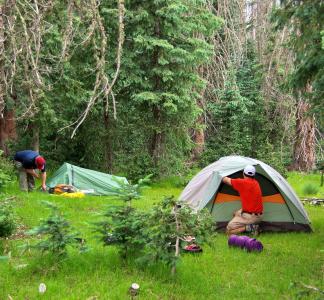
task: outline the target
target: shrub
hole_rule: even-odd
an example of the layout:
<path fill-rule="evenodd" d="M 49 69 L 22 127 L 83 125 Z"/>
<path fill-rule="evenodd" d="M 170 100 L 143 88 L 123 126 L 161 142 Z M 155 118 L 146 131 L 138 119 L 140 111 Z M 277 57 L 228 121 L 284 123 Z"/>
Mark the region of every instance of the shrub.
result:
<path fill-rule="evenodd" d="M 116 206 L 110 207 L 102 214 L 103 220 L 99 222 L 95 223 L 96 228 L 95 232 L 99 232 L 101 241 L 103 242 L 105 246 L 110 245 L 118 245 L 120 253 L 123 258 L 126 258 L 130 250 L 136 250 L 142 247 L 145 242 L 141 234 L 145 224 L 146 216 L 144 212 L 140 212 L 131 207 L 132 199 L 140 199 L 142 190 L 150 181 L 151 174 L 139 180 L 137 184 L 132 185 L 121 180 L 115 179 L 121 187 L 116 190 L 116 197 L 124 202 L 124 206 Z"/>
<path fill-rule="evenodd" d="M 42 252 L 49 252 L 59 256 L 67 256 L 67 247 L 75 247 L 79 248 L 80 252 L 86 251 L 87 249 L 84 244 L 84 239 L 80 238 L 76 232 L 73 232 L 69 223 L 62 214 L 58 208 L 55 204 L 49 202 L 43 201 L 44 205 L 51 210 L 50 216 L 45 220 L 41 219 L 40 225 L 27 232 L 28 235 L 40 235 L 46 238 L 39 242 L 34 245 L 27 244 L 23 246 L 26 249 L 36 249 Z"/>
<path fill-rule="evenodd" d="M 154 206 L 147 219 L 147 223 L 145 227 L 144 237 L 147 240 L 145 244 L 145 253 L 142 260 L 143 262 L 150 263 L 160 261 L 171 267 L 172 273 L 174 274 L 176 270 L 176 264 L 180 257 L 180 248 L 181 240 L 188 236 L 194 236 L 197 242 L 201 243 L 207 240 L 208 237 L 214 233 L 214 223 L 209 212 L 203 210 L 195 213 L 188 206 L 183 203 L 178 202 L 172 197 L 167 197 L 160 203 Z"/>
<path fill-rule="evenodd" d="M 0 202 L 0 238 L 5 238 L 11 236 L 14 232 L 16 228 L 16 223 L 13 212 L 12 213 L 12 208 L 8 203 L 4 201 L 5 202 Z"/>
<path fill-rule="evenodd" d="M 311 183 L 308 183 L 304 185 L 302 191 L 304 195 L 314 195 L 318 193 L 319 189 L 319 187 Z"/>
<path fill-rule="evenodd" d="M 105 246 L 112 245 L 118 246 L 120 254 L 125 259 L 130 253 L 138 252 L 142 248 L 145 243 L 145 240 L 142 233 L 145 225 L 146 216 L 144 212 L 140 212 L 129 206 L 115 206 L 107 209 L 107 211 L 103 214 L 104 220 L 100 222 L 96 223 L 97 229 L 96 231 L 100 233 L 100 239 Z"/>
<path fill-rule="evenodd" d="M 14 167 L 12 163 L 6 158 L 3 156 L 3 152 L 4 151 L 0 150 L 0 189 L 4 187 L 6 184 L 14 179 L 15 172 L 14 171 Z"/>

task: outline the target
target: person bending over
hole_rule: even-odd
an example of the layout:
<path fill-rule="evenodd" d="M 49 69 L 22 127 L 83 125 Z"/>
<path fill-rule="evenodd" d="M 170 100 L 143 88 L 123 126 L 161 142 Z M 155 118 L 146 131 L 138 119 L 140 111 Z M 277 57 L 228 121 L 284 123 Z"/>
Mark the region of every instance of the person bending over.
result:
<path fill-rule="evenodd" d="M 236 179 L 232 179 L 228 177 L 225 177 L 221 180 L 226 184 L 231 186 L 239 193 L 242 205 L 242 208 L 233 214 L 233 219 L 228 223 L 226 232 L 228 235 L 241 233 L 246 231 L 254 234 L 258 234 L 258 229 L 259 225 L 256 225 L 261 222 L 263 214 L 262 192 L 259 184 L 255 177 L 256 172 L 255 167 L 251 165 L 247 165 L 243 171 L 243 179 L 240 178 Z"/>
<path fill-rule="evenodd" d="M 32 191 L 35 185 L 34 177 L 39 179 L 39 175 L 35 172 L 35 168 L 41 171 L 41 182 L 42 190 L 46 191 L 46 161 L 38 152 L 30 150 L 22 150 L 24 151 L 19 151 L 15 153 L 14 160 L 17 168 L 19 172 L 19 181 L 20 189 L 24 191 Z"/>

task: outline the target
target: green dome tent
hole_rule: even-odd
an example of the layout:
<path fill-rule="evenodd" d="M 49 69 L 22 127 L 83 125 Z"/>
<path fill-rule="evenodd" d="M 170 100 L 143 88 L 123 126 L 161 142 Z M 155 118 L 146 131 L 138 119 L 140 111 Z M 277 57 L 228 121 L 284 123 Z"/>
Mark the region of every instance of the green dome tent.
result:
<path fill-rule="evenodd" d="M 66 184 L 71 185 L 75 187 L 80 190 L 85 190 L 92 194 L 97 195 L 116 195 L 117 191 L 120 187 L 119 182 L 127 183 L 127 179 L 123 177 L 119 177 L 104 173 L 92 170 L 79 167 L 68 163 L 64 163 L 53 175 L 52 178 L 47 181 L 47 185 L 49 188 L 54 187 L 59 184 Z"/>
<path fill-rule="evenodd" d="M 203 208 L 209 209 L 216 222 L 218 231 L 225 231 L 227 223 L 232 219 L 233 212 L 241 208 L 241 202 L 238 194 L 233 188 L 222 183 L 222 177 L 227 176 L 233 178 L 242 178 L 242 171 L 246 165 L 254 165 L 257 173 L 256 178 L 261 186 L 264 211 L 263 220 L 260 226 L 263 231 L 301 231 L 308 232 L 312 231 L 309 218 L 303 206 L 298 197 L 285 179 L 276 171 L 268 165 L 255 159 L 239 156 L 228 156 L 222 158 L 203 169 L 190 181 L 181 194 L 179 199 L 185 202 L 193 209 L 197 211 Z"/>

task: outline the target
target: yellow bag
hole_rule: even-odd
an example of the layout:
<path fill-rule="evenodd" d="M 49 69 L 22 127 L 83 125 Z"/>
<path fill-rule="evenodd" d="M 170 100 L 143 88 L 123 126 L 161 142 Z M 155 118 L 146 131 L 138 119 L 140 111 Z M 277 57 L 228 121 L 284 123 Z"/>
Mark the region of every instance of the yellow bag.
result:
<path fill-rule="evenodd" d="M 65 192 L 67 193 L 63 193 L 60 195 L 66 197 L 71 198 L 82 198 L 86 195 L 82 192 L 75 192 L 69 193 Z"/>

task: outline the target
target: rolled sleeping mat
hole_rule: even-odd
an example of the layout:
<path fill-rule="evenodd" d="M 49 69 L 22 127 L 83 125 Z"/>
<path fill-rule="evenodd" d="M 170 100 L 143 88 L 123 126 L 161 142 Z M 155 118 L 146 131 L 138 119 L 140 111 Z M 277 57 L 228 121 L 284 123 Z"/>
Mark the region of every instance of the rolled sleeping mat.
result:
<path fill-rule="evenodd" d="M 228 240 L 228 245 L 231 246 L 236 247 L 240 247 L 241 249 L 245 249 L 249 252 L 254 251 L 260 252 L 263 250 L 263 246 L 261 242 L 254 238 L 251 238 L 247 236 L 243 236 L 231 235 Z"/>

